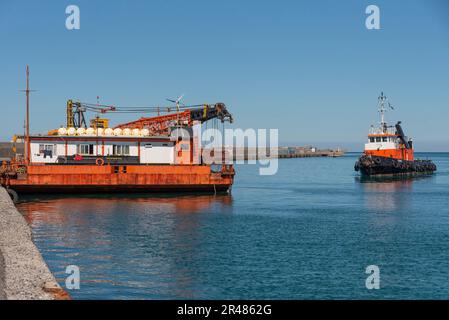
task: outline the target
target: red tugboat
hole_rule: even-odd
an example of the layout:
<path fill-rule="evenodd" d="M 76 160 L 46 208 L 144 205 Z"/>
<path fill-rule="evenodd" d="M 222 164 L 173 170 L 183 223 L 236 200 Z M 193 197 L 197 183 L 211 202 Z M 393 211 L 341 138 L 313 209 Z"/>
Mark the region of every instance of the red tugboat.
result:
<path fill-rule="evenodd" d="M 415 160 L 413 144 L 412 140 L 406 137 L 399 121 L 395 126 L 388 126 L 385 120 L 386 106 L 393 109 L 387 98 L 382 92 L 378 99 L 379 110 L 381 117 L 380 127 L 376 128 L 372 126 L 371 131 L 368 136 L 368 143 L 365 144 L 365 149 L 363 154 L 355 164 L 354 171 L 360 171 L 362 175 L 368 176 L 379 175 L 398 175 L 421 174 L 430 174 L 437 170 L 436 165 L 430 160 Z"/>

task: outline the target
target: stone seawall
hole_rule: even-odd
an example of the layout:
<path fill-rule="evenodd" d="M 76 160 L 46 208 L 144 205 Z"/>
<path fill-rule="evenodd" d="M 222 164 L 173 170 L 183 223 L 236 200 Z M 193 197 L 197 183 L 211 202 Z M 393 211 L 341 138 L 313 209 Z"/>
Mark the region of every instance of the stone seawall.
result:
<path fill-rule="evenodd" d="M 0 186 L 0 299 L 18 300 L 65 299 L 70 298 L 67 294 L 58 284 L 32 240 L 31 230 L 24 218 L 18 211 L 14 205 L 5 189 Z"/>

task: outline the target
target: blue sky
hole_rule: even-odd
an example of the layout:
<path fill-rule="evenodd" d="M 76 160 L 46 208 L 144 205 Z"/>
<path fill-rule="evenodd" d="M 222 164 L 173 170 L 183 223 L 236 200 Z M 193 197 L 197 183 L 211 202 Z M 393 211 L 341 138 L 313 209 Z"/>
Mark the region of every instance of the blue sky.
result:
<path fill-rule="evenodd" d="M 0 0 L 0 105 L 2 117 L 0 140 L 9 140 L 14 133 L 23 132 L 24 96 L 17 91 L 25 86 L 25 65 L 30 64 L 32 89 L 38 90 L 31 97 L 32 132 L 44 132 L 65 123 L 65 101 L 70 98 L 93 103 L 99 95 L 102 103 L 118 105 L 165 105 L 165 98 L 185 93 L 185 103 L 225 102 L 236 119 L 235 127 L 244 128 L 279 128 L 281 145 L 313 144 L 322 147 L 342 147 L 361 151 L 369 125 L 378 121 L 376 106 L 378 93 L 383 90 L 397 109 L 387 115 L 390 121 L 402 120 L 407 134 L 413 137 L 418 151 L 449 151 L 449 2 L 444 0 L 378 1 L 194 1 L 12 1 Z M 70 4 L 78 5 L 81 12 L 81 30 L 68 31 L 65 27 L 65 7 Z M 365 8 L 370 4 L 379 5 L 381 12 L 381 30 L 366 30 L 365 25 Z M 112 115 L 113 123 L 125 122 L 141 115 Z"/>

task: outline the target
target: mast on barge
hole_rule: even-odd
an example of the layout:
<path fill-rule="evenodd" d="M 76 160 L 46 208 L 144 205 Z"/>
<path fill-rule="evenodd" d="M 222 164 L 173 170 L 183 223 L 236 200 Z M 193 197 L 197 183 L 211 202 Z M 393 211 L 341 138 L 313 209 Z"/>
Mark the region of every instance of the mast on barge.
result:
<path fill-rule="evenodd" d="M 29 109 L 29 104 L 30 92 L 34 92 L 36 90 L 30 90 L 29 81 L 29 65 L 27 65 L 26 68 L 26 88 L 25 90 L 21 90 L 21 92 L 25 92 L 26 96 L 26 121 L 25 128 L 26 126 L 25 137 L 25 157 L 26 165 L 29 165 L 31 161 L 30 157 L 31 153 L 30 140 L 30 130 Z"/>

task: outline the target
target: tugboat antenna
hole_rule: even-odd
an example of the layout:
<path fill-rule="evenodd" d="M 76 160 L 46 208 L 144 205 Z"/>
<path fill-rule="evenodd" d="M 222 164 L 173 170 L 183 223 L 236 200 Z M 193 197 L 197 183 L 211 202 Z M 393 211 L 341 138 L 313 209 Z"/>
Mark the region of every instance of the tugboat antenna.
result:
<path fill-rule="evenodd" d="M 385 120 L 385 114 L 387 110 L 386 105 L 393 110 L 394 110 L 393 106 L 389 103 L 388 99 L 384 94 L 382 91 L 381 94 L 378 98 L 378 109 L 381 116 L 381 124 L 380 122 L 382 132 L 385 133 L 387 132 L 387 124 Z"/>

